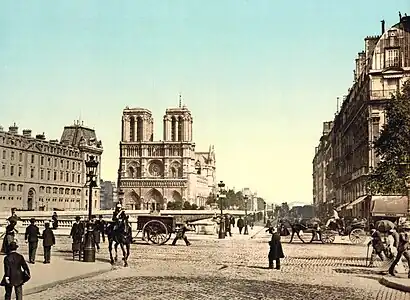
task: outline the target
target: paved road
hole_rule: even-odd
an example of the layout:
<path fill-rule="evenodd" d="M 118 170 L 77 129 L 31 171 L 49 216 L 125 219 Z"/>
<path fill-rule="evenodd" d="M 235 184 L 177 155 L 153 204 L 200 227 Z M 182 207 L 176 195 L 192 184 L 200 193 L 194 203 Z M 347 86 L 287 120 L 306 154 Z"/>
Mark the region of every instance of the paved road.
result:
<path fill-rule="evenodd" d="M 143 244 L 133 245 L 129 268 L 122 268 L 119 262 L 113 271 L 88 279 L 62 285 L 44 292 L 24 297 L 29 300 L 109 299 L 249 299 L 344 299 L 348 300 L 365 299 L 373 300 L 396 299 L 410 299 L 410 295 L 381 286 L 377 281 L 380 277 L 377 269 L 369 269 L 365 267 L 366 247 L 349 245 L 293 244 L 283 244 L 286 257 L 283 261 L 283 266 L 281 271 L 266 269 L 268 248 L 267 241 L 269 237 L 263 233 L 254 239 L 237 238 L 221 240 L 197 240 L 189 247 L 184 246 L 182 240 L 180 245 L 173 247 L 169 245 L 159 246 L 151 246 Z M 100 253 L 100 259 L 106 259 L 107 255 Z"/>

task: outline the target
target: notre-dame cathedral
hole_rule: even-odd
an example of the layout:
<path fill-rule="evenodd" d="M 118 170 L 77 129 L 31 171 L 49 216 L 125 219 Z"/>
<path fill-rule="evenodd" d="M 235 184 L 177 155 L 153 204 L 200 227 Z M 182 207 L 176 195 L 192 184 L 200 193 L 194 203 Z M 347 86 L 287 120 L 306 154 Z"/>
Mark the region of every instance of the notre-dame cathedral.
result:
<path fill-rule="evenodd" d="M 204 206 L 208 195 L 215 190 L 215 156 L 214 147 L 210 146 L 208 151 L 200 152 L 195 152 L 195 144 L 192 139 L 193 135 L 193 119 L 190 111 L 184 106 L 179 105 L 179 107 L 166 109 L 163 119 L 163 141 L 154 141 L 153 118 L 150 110 L 142 108 L 130 108 L 126 107 L 123 111 L 122 122 L 122 136 L 120 144 L 120 151 L 118 179 L 119 190 L 123 193 L 123 203 L 127 209 L 141 209 L 158 210 L 167 208 L 167 203 L 171 201 L 187 201 L 198 206 Z"/>

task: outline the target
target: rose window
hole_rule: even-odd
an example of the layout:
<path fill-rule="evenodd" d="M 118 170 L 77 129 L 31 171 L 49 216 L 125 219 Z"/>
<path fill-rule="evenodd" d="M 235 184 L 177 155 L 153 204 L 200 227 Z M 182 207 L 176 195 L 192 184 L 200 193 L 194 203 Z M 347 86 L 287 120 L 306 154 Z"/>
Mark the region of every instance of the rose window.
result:
<path fill-rule="evenodd" d="M 160 163 L 154 162 L 150 164 L 149 169 L 149 173 L 153 176 L 158 177 L 156 176 L 161 176 L 162 170 L 161 165 L 159 164 Z"/>

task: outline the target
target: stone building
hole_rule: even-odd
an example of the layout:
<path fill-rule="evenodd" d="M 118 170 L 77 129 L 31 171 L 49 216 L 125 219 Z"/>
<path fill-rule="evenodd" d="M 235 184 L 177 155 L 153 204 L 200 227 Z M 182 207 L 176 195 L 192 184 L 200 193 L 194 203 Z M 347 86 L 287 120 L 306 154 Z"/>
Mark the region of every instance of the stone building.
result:
<path fill-rule="evenodd" d="M 195 152 L 195 144 L 193 140 L 193 119 L 190 111 L 185 106 L 176 108 L 170 108 L 166 110 L 163 120 L 163 140 L 154 141 L 153 119 L 150 111 L 142 108 L 127 108 L 123 110 L 122 125 L 122 138 L 120 144 L 120 164 L 118 178 L 118 188 L 125 199 L 120 199 L 128 209 L 166 209 L 168 201 L 188 201 L 199 206 L 204 206 L 208 196 L 215 188 L 215 153 L 212 145 L 207 152 Z"/>
<path fill-rule="evenodd" d="M 117 194 L 117 189 L 116 184 L 115 182 L 100 180 L 100 185 L 101 189 L 100 194 L 100 209 L 104 210 L 108 210 L 113 209 L 115 205 L 118 201 Z"/>
<path fill-rule="evenodd" d="M 384 105 L 391 97 L 392 93 L 396 93 L 410 77 L 410 17 L 400 15 L 400 22 L 396 24 L 386 31 L 384 21 L 382 21 L 382 35 L 365 37 L 365 50 L 359 53 L 356 62 L 356 68 L 354 72 L 354 83 L 345 97 L 340 110 L 335 117 L 332 130 L 330 134 L 330 142 L 332 150 L 332 162 L 330 166 L 335 196 L 334 205 L 339 207 L 344 215 L 360 216 L 368 218 L 372 216 L 390 216 L 399 217 L 406 213 L 406 199 L 400 196 L 386 197 L 388 195 L 369 195 L 366 183 L 369 172 L 375 167 L 379 159 L 375 154 L 372 144 L 378 137 L 385 121 Z"/>
<path fill-rule="evenodd" d="M 84 162 L 90 155 L 94 155 L 99 162 L 103 151 L 101 142 L 97 140 L 94 130 L 84 127 L 77 122 L 72 126 L 65 126 L 60 140 L 46 140 L 45 134 L 39 134 L 34 137 L 31 136 L 32 130 L 24 129 L 21 136 L 18 132 L 18 127 L 14 124 L 7 132 L 0 128 L 0 210 L 9 210 L 14 207 L 18 209 L 31 210 L 51 210 L 55 209 L 70 210 L 86 209 L 88 201 L 88 190 L 86 186 L 86 170 Z M 99 209 L 99 187 L 94 189 L 93 206 Z"/>
<path fill-rule="evenodd" d="M 331 208 L 334 201 L 334 197 L 331 173 L 332 151 L 330 140 L 330 133 L 333 126 L 333 121 L 323 122 L 323 129 L 319 144 L 315 149 L 315 155 L 313 161 L 313 205 L 317 216 L 325 216 Z"/>

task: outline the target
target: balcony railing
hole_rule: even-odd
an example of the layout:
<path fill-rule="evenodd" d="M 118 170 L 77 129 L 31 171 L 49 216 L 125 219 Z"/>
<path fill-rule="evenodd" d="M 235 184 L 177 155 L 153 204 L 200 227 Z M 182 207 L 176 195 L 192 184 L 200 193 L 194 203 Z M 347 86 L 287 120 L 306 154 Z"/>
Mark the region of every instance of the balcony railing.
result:
<path fill-rule="evenodd" d="M 372 90 L 370 96 L 370 100 L 386 99 L 390 99 L 392 96 L 392 95 L 396 94 L 397 90 L 395 89 L 391 89 L 393 90 Z"/>

